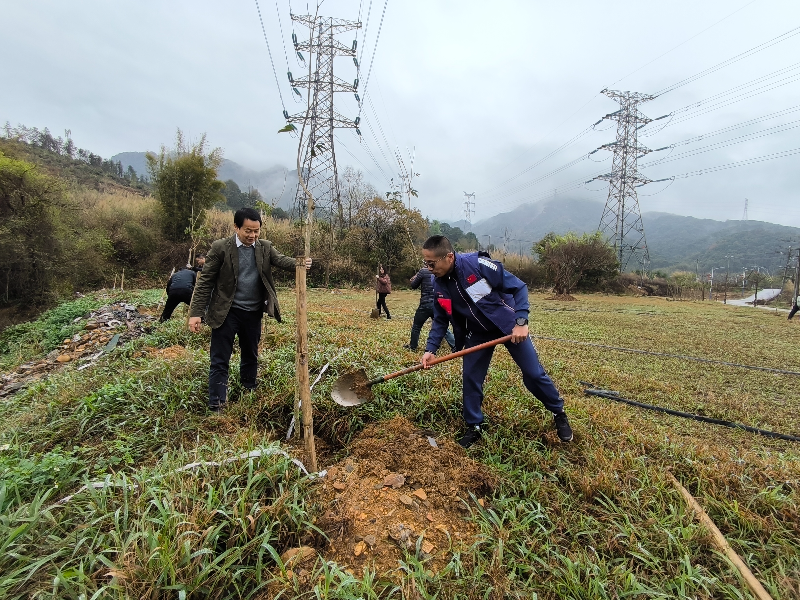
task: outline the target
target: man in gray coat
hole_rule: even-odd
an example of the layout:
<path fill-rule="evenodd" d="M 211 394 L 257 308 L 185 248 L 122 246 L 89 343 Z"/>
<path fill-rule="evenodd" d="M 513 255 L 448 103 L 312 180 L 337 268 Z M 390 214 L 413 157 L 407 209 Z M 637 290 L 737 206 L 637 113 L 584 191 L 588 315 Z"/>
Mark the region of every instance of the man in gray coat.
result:
<path fill-rule="evenodd" d="M 191 301 L 188 326 L 191 332 L 200 332 L 202 316 L 212 329 L 210 354 L 209 393 L 209 408 L 219 413 L 227 399 L 229 364 L 233 348 L 234 337 L 238 335 L 241 354 L 240 379 L 243 388 L 253 390 L 256 386 L 258 345 L 261 333 L 261 320 L 264 312 L 280 322 L 280 310 L 272 274 L 272 266 L 291 271 L 295 271 L 295 259 L 280 254 L 269 241 L 259 239 L 261 220 L 260 213 L 251 208 L 241 208 L 234 214 L 235 236 L 214 241 L 206 257 L 206 261 Z M 311 266 L 312 260 L 307 258 L 305 265 L 308 270 Z"/>

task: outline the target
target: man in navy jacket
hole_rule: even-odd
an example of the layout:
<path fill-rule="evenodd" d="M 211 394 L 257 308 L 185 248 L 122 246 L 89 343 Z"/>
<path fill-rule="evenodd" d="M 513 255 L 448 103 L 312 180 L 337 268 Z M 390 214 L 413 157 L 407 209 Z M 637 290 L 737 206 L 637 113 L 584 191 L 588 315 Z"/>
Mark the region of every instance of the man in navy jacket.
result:
<path fill-rule="evenodd" d="M 416 273 L 410 280 L 410 288 L 415 289 L 420 288 L 421 292 L 419 305 L 414 316 L 409 344 L 404 345 L 405 348 L 416 352 L 422 327 L 428 319 L 433 319 L 434 305 L 433 276 L 430 270 L 425 266 Z M 445 333 L 445 338 L 452 351 L 455 346 L 453 335 L 448 329 Z"/>
<path fill-rule="evenodd" d="M 558 391 L 540 363 L 529 335 L 528 326 L 529 307 L 527 285 L 504 268 L 501 262 L 491 260 L 486 253 L 455 253 L 450 242 L 445 236 L 435 235 L 427 239 L 422 250 L 425 264 L 434 275 L 434 311 L 433 324 L 422 360 L 423 366 L 428 369 L 450 323 L 453 327 L 456 349 L 468 348 L 511 334 L 511 342 L 504 345 L 521 370 L 525 386 L 553 414 L 558 437 L 563 442 L 572 441 L 573 434 Z M 492 347 L 463 356 L 463 416 L 468 428 L 458 442 L 466 448 L 478 441 L 484 430 L 484 419 L 481 407 L 483 396 L 482 388 L 495 347 Z"/>

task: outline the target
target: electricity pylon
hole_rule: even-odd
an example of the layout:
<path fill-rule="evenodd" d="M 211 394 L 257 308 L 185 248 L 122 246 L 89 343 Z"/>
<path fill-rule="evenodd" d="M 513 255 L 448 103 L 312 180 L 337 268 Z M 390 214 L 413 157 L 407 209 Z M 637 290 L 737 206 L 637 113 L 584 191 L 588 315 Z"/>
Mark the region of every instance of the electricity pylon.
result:
<path fill-rule="evenodd" d="M 339 56 L 350 56 L 356 62 L 356 41 L 350 47 L 335 40 L 335 34 L 361 28 L 361 23 L 328 17 L 305 15 L 291 15 L 291 19 L 308 27 L 310 32 L 310 41 L 299 41 L 293 36 L 295 52 L 304 51 L 310 53 L 309 62 L 313 67 L 311 74 L 295 79 L 289 71 L 288 75 L 294 93 L 301 95 L 297 88 L 310 88 L 308 111 L 294 115 L 283 114 L 289 123 L 306 125 L 303 150 L 302 175 L 308 189 L 313 193 L 315 201 L 326 207 L 330 207 L 339 200 L 339 185 L 334 143 L 334 128 L 354 128 L 358 131 L 359 117 L 352 121 L 334 110 L 334 92 L 349 92 L 355 94 L 358 101 L 358 78 L 351 84 L 334 75 L 334 57 Z M 304 214 L 307 197 L 301 186 L 298 186 L 295 202 L 300 214 Z"/>
<path fill-rule="evenodd" d="M 464 207 L 465 221 L 467 222 L 469 230 L 471 230 L 472 223 L 471 218 L 475 211 L 475 201 L 474 203 L 475 196 L 475 192 L 470 193 L 464 192 L 464 195 L 466 199 L 464 203 Z M 471 197 L 472 201 L 469 201 Z"/>
<path fill-rule="evenodd" d="M 599 148 L 613 151 L 612 168 L 611 172 L 594 178 L 609 181 L 609 191 L 598 229 L 612 242 L 620 264 L 620 269 L 624 270 L 630 258 L 635 255 L 644 270 L 649 263 L 649 256 L 636 188 L 654 182 L 638 172 L 636 161 L 652 151 L 638 143 L 638 130 L 653 121 L 638 110 L 639 104 L 652 100 L 656 96 L 634 92 L 613 91 L 605 89 L 602 93 L 618 102 L 621 107 L 618 111 L 605 115 L 598 123 L 604 119 L 617 120 L 617 130 L 616 141 L 604 145 Z"/>

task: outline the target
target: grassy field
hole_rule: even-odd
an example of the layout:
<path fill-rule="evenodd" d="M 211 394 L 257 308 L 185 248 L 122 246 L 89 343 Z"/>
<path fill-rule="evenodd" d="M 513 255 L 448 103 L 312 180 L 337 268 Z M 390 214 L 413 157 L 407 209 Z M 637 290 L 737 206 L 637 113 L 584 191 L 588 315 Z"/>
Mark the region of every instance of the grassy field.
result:
<path fill-rule="evenodd" d="M 524 390 L 519 373 L 503 348 L 496 352 L 485 388 L 490 433 L 467 453 L 497 479 L 484 508 L 472 502 L 465 517 L 476 534 L 452 552 L 441 569 L 412 546 L 392 570 L 357 569 L 325 559 L 327 543 L 317 524 L 324 508 L 313 502 L 315 486 L 279 449 L 302 458 L 302 452 L 281 444 L 291 417 L 294 392 L 293 294 L 282 291 L 284 325 L 268 321 L 260 363 L 261 384 L 254 395 L 240 395 L 234 369 L 232 393 L 242 397 L 220 418 L 205 411 L 209 332 L 193 336 L 184 329 L 182 308 L 174 318 L 81 372 L 71 365 L 0 403 L 0 598 L 467 598 L 752 598 L 729 562 L 712 549 L 708 533 L 696 523 L 665 475 L 670 470 L 693 494 L 774 598 L 800 598 L 800 444 L 649 412 L 583 394 L 581 380 L 618 391 L 627 398 L 800 436 L 800 377 L 616 351 L 537 339 L 541 360 L 564 395 L 576 435 L 574 444 L 558 444 L 549 414 Z M 337 375 L 363 367 L 371 377 L 412 365 L 420 355 L 404 350 L 418 294 L 398 291 L 387 298 L 393 320 L 370 320 L 373 292 L 311 290 L 309 322 L 312 376 L 346 347 L 313 391 L 321 465 L 340 464 L 367 425 L 399 416 L 446 439 L 457 435 L 461 424 L 459 361 L 376 386 L 376 400 L 353 410 L 340 407 L 330 401 L 330 386 Z M 706 302 L 672 302 L 659 298 L 578 296 L 578 302 L 556 302 L 532 295 L 531 334 L 800 371 L 800 329 L 783 314 Z M 0 334 L 0 366 L 5 373 L 47 351 L 82 325 L 74 319 L 109 299 L 83 298 Z M 320 555 L 304 578 L 286 567 L 280 554 L 298 545 L 313 545 Z M 128 302 L 155 304 L 159 290 L 126 294 Z M 81 491 L 90 481 L 106 484 Z M 257 449 L 259 457 L 240 458 Z"/>

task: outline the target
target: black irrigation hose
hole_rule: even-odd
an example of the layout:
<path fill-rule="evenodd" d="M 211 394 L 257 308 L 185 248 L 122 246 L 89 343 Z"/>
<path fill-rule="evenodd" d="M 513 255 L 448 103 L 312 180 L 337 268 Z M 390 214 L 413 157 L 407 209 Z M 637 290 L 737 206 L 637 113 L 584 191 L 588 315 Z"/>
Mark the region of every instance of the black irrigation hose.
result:
<path fill-rule="evenodd" d="M 719 360 L 702 358 L 685 355 L 673 354 L 606 345 L 595 343 L 579 341 L 553 337 L 535 335 L 531 335 L 532 338 L 568 343 L 601 348 L 624 352 L 635 353 L 656 356 L 661 356 L 699 362 L 715 364 L 774 373 L 787 375 L 800 376 L 800 372 L 774 368 L 740 364 Z"/>
<path fill-rule="evenodd" d="M 584 394 L 605 398 L 637 407 L 686 418 L 702 422 L 725 426 L 736 429 L 740 429 L 768 437 L 784 440 L 800 442 L 800 437 L 775 432 L 752 427 L 737 423 L 670 409 L 653 405 L 643 403 L 621 397 L 617 392 L 609 390 L 595 389 L 584 389 Z M 592 385 L 586 382 L 578 382 L 584 385 Z"/>

